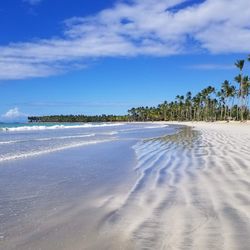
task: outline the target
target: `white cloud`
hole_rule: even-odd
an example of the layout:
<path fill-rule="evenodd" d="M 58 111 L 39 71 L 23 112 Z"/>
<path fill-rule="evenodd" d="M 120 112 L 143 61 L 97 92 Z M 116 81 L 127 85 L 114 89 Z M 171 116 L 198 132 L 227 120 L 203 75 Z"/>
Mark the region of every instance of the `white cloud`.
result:
<path fill-rule="evenodd" d="M 55 66 L 57 65 L 53 65 L 53 68 L 48 65 L 44 64 L 40 64 L 24 62 L 21 61 L 16 63 L 14 59 L 13 62 L 9 63 L 3 62 L 0 61 L 0 70 L 1 68 L 0 75 L 0 79 L 4 80 L 13 79 L 20 79 L 32 77 L 41 77 L 53 75 L 60 73 L 60 69 Z"/>
<path fill-rule="evenodd" d="M 188 0 L 131 0 L 130 3 L 120 2 L 113 7 L 102 11 L 93 16 L 85 17 L 74 17 L 65 21 L 65 27 L 62 37 L 54 38 L 32 42 L 15 43 L 0 47 L 0 79 L 20 79 L 53 75 L 71 69 L 80 64 L 84 65 L 93 58 L 112 57 L 131 57 L 143 55 L 150 56 L 169 56 L 177 54 L 204 52 L 211 53 L 249 53 L 250 49 L 250 7 L 249 0 L 207 0 L 197 4 L 177 9 L 183 3 L 188 3 Z"/>
<path fill-rule="evenodd" d="M 3 119 L 8 120 L 19 120 L 27 117 L 28 115 L 21 112 L 18 107 L 14 107 L 16 108 L 13 108 L 9 110 L 4 114 L 2 116 Z"/>

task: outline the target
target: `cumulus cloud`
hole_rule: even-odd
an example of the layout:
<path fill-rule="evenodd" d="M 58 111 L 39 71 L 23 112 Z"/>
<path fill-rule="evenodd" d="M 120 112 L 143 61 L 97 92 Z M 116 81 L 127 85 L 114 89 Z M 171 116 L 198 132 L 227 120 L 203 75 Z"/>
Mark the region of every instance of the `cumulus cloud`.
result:
<path fill-rule="evenodd" d="M 54 38 L 32 42 L 22 42 L 0 47 L 0 79 L 21 79 L 32 77 L 48 76 L 73 69 L 77 65 L 86 65 L 92 58 L 113 57 L 158 56 L 168 56 L 189 53 L 248 53 L 250 49 L 250 7 L 249 0 L 207 0 L 194 4 L 189 0 L 132 0 L 124 2 L 120 1 L 113 7 L 102 11 L 93 16 L 83 17 L 74 17 L 65 21 L 65 26 L 62 37 Z"/>
<path fill-rule="evenodd" d="M 2 116 L 3 119 L 8 120 L 19 120 L 27 117 L 28 115 L 24 113 L 21 112 L 18 107 L 14 107 L 16 108 L 13 108 L 9 110 L 4 114 Z"/>

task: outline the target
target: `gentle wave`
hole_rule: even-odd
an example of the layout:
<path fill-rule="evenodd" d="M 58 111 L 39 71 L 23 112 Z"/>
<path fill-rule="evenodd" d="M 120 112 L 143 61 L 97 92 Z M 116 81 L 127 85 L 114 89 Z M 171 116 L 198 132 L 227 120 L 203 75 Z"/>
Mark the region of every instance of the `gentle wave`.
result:
<path fill-rule="evenodd" d="M 53 148 L 46 149 L 38 151 L 29 152 L 27 153 L 23 153 L 19 154 L 11 155 L 0 156 L 0 162 L 8 161 L 17 159 L 30 157 L 37 156 L 44 154 L 55 152 L 63 150 L 77 147 L 94 144 L 106 142 L 114 140 L 115 139 L 108 139 L 104 140 L 99 140 L 83 142 L 79 143 L 69 144 L 64 146 Z"/>
<path fill-rule="evenodd" d="M 91 124 L 73 125 L 62 125 L 44 126 L 46 125 L 38 126 L 28 126 L 12 127 L 8 127 L 0 128 L 0 130 L 5 131 L 20 131 L 39 130 L 46 130 L 61 129 L 65 129 L 86 128 L 105 127 L 116 126 L 120 126 L 125 124 L 123 123 L 105 123 L 101 124 Z"/>
<path fill-rule="evenodd" d="M 120 130 L 119 128 L 118 132 L 126 132 L 137 131 L 143 129 L 151 129 L 164 128 L 169 126 L 167 124 L 163 124 L 161 125 L 154 125 L 146 127 L 142 127 L 140 128 L 138 127 L 126 129 L 122 129 Z"/>
<path fill-rule="evenodd" d="M 161 128 L 168 127 L 168 125 L 167 124 L 163 124 L 161 125 L 157 125 L 153 126 L 145 127 L 145 129 L 150 129 Z"/>
<path fill-rule="evenodd" d="M 72 136 L 61 136 L 55 137 L 41 138 L 25 140 L 20 140 L 4 141 L 0 141 L 0 145 L 5 144 L 21 143 L 25 142 L 36 141 L 48 141 L 53 140 L 70 139 L 79 138 L 92 137 L 96 135 L 96 134 L 93 133 L 91 134 L 78 135 Z"/>

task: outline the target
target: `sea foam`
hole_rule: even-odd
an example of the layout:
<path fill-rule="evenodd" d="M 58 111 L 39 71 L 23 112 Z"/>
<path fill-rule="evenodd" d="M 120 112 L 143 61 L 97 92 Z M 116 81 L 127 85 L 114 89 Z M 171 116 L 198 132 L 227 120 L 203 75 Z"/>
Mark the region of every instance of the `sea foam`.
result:
<path fill-rule="evenodd" d="M 75 125 L 58 125 L 47 126 L 43 125 L 33 126 L 34 125 L 29 126 L 11 127 L 5 127 L 0 129 L 0 130 L 5 131 L 11 131 L 9 132 L 16 131 L 20 131 L 39 130 L 49 130 L 62 129 L 66 129 L 85 128 L 90 128 L 103 127 L 107 127 L 118 126 L 125 125 L 122 123 L 111 123 L 95 124 L 91 124 L 85 123 L 87 124 Z"/>
<path fill-rule="evenodd" d="M 44 149 L 36 151 L 30 151 L 32 152 L 13 154 L 15 155 L 9 154 L 0 156 L 0 162 L 8 161 L 17 159 L 30 157 L 37 156 L 44 154 L 55 152 L 67 149 L 84 146 L 87 145 L 102 143 L 114 140 L 115 139 L 106 139 L 104 140 L 99 140 L 87 141 L 79 143 L 74 143 L 62 146 L 60 146 L 53 148 Z"/>

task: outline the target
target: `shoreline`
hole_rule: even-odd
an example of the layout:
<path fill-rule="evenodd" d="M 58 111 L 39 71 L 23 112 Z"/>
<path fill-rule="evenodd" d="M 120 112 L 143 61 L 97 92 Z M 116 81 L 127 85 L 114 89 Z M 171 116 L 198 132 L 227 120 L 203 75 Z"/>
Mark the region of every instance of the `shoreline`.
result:
<path fill-rule="evenodd" d="M 91 250 L 100 249 L 108 250 L 125 249 L 184 249 L 247 250 L 250 244 L 249 236 L 250 232 L 249 163 L 250 132 L 248 123 L 228 122 L 152 122 L 160 124 L 181 126 L 180 132 L 148 140 L 138 140 L 136 144 L 129 140 L 124 140 L 69 149 L 65 151 L 28 159 L 15 163 L 10 162 L 8 168 L 0 168 L 1 176 L 7 177 L 0 190 L 6 194 L 3 199 L 3 204 L 7 204 L 6 212 L 15 210 L 17 215 L 9 214 L 14 226 L 20 210 L 20 228 L 15 227 L 13 232 L 11 222 L 0 242 L 5 249 L 30 249 L 76 250 L 84 246 Z M 25 214 L 29 214 L 27 223 Z"/>

